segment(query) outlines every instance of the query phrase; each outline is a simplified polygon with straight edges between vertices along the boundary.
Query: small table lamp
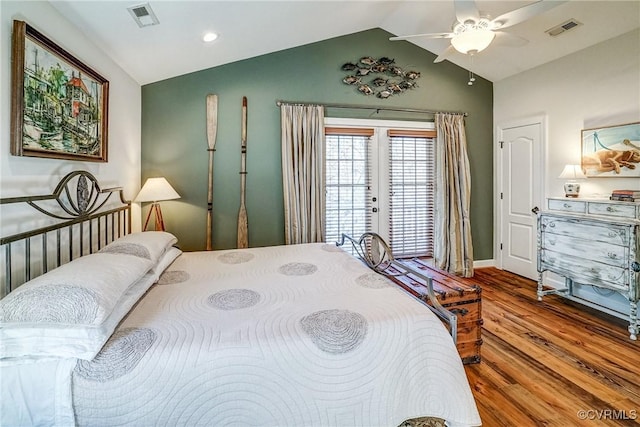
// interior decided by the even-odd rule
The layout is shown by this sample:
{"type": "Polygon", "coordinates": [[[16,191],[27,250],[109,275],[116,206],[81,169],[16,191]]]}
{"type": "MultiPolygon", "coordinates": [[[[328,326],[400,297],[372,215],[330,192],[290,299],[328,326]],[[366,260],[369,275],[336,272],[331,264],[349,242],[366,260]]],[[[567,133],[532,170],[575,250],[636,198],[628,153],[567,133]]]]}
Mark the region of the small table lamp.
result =
{"type": "Polygon", "coordinates": [[[155,231],[163,231],[165,230],[160,206],[158,202],[160,201],[176,199],[180,198],[180,196],[163,176],[157,178],[148,178],[135,199],[134,202],[153,202],[150,209],[144,225],[144,231],[146,231],[152,213],[155,213],[155,231]]]}
{"type": "Polygon", "coordinates": [[[559,178],[568,180],[564,185],[565,197],[571,197],[575,198],[579,196],[580,184],[575,181],[577,179],[585,179],[586,177],[584,174],[580,165],[565,165],[563,170],[559,177],[559,178]]]}

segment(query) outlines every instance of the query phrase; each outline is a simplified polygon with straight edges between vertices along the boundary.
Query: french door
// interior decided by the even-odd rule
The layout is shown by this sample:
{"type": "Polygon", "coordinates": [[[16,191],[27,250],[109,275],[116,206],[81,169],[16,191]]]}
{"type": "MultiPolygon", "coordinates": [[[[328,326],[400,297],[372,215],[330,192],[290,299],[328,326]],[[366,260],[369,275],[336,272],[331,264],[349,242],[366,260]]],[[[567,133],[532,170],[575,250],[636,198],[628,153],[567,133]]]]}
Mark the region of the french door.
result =
{"type": "Polygon", "coordinates": [[[433,123],[415,122],[395,122],[371,120],[337,119],[329,118],[325,124],[325,187],[326,199],[325,222],[325,241],[338,241],[343,232],[355,238],[367,231],[377,232],[389,243],[395,256],[432,256],[433,244],[433,204],[435,160],[433,123]]]}

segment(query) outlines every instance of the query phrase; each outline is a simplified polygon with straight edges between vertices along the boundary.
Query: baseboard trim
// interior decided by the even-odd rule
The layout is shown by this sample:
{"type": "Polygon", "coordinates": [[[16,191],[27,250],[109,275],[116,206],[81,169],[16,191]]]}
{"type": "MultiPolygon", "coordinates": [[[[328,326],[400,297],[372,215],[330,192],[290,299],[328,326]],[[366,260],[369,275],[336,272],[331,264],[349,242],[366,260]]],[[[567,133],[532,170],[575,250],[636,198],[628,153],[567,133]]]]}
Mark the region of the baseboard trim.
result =
{"type": "Polygon", "coordinates": [[[476,268],[480,268],[495,267],[495,261],[494,259],[490,259],[488,260],[475,260],[473,263],[473,267],[476,268]]]}

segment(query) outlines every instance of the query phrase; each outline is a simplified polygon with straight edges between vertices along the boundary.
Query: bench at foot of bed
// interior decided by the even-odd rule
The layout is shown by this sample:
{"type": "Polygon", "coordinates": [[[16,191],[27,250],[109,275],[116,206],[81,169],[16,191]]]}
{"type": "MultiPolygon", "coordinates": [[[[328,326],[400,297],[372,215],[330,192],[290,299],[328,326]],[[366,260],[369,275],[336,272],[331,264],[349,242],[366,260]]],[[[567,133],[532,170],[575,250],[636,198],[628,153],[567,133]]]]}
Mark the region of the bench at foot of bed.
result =
{"type": "MultiPolygon", "coordinates": [[[[457,349],[464,364],[480,363],[481,359],[481,347],[482,343],[481,328],[483,324],[481,306],[481,287],[476,284],[470,284],[470,279],[465,279],[435,268],[429,265],[426,260],[416,259],[401,259],[396,260],[412,269],[418,270],[432,278],[434,291],[438,300],[443,307],[457,315],[457,349]]],[[[412,294],[421,298],[426,295],[426,288],[418,281],[413,279],[409,276],[398,276],[393,278],[399,285],[412,294]]]]}

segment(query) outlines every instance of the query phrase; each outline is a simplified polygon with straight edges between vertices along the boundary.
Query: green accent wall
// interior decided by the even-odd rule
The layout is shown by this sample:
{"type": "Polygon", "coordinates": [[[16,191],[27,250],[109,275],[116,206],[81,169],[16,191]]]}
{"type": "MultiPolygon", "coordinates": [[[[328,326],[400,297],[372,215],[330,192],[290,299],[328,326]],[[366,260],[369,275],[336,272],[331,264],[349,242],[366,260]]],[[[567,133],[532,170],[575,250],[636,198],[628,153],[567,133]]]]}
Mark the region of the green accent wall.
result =
{"type": "MultiPolygon", "coordinates": [[[[372,29],[200,71],[142,86],[142,179],[164,175],[181,196],[180,200],[161,202],[166,229],[176,235],[183,250],[204,250],[206,237],[208,153],[207,149],[205,97],[212,92],[219,97],[217,139],[214,159],[213,242],[215,249],[235,248],[236,242],[237,218],[240,201],[240,153],[242,96],[248,97],[247,168],[247,205],[250,247],[284,244],[284,231],[280,131],[280,112],[275,100],[416,108],[440,111],[466,111],[469,115],[465,120],[472,179],[471,220],[475,260],[493,259],[493,87],[492,83],[478,76],[473,86],[468,86],[469,72],[447,61],[434,64],[435,55],[410,43],[389,41],[390,34],[380,29],[372,29]],[[363,95],[352,86],[341,83],[347,73],[340,69],[345,62],[354,62],[364,56],[393,58],[404,70],[419,71],[418,87],[386,99],[363,95]]],[[[407,120],[433,120],[430,115],[327,108],[325,116],[407,120]]],[[[215,44],[204,51],[215,56],[215,44]]],[[[143,219],[149,207],[143,206],[143,219]]]]}

